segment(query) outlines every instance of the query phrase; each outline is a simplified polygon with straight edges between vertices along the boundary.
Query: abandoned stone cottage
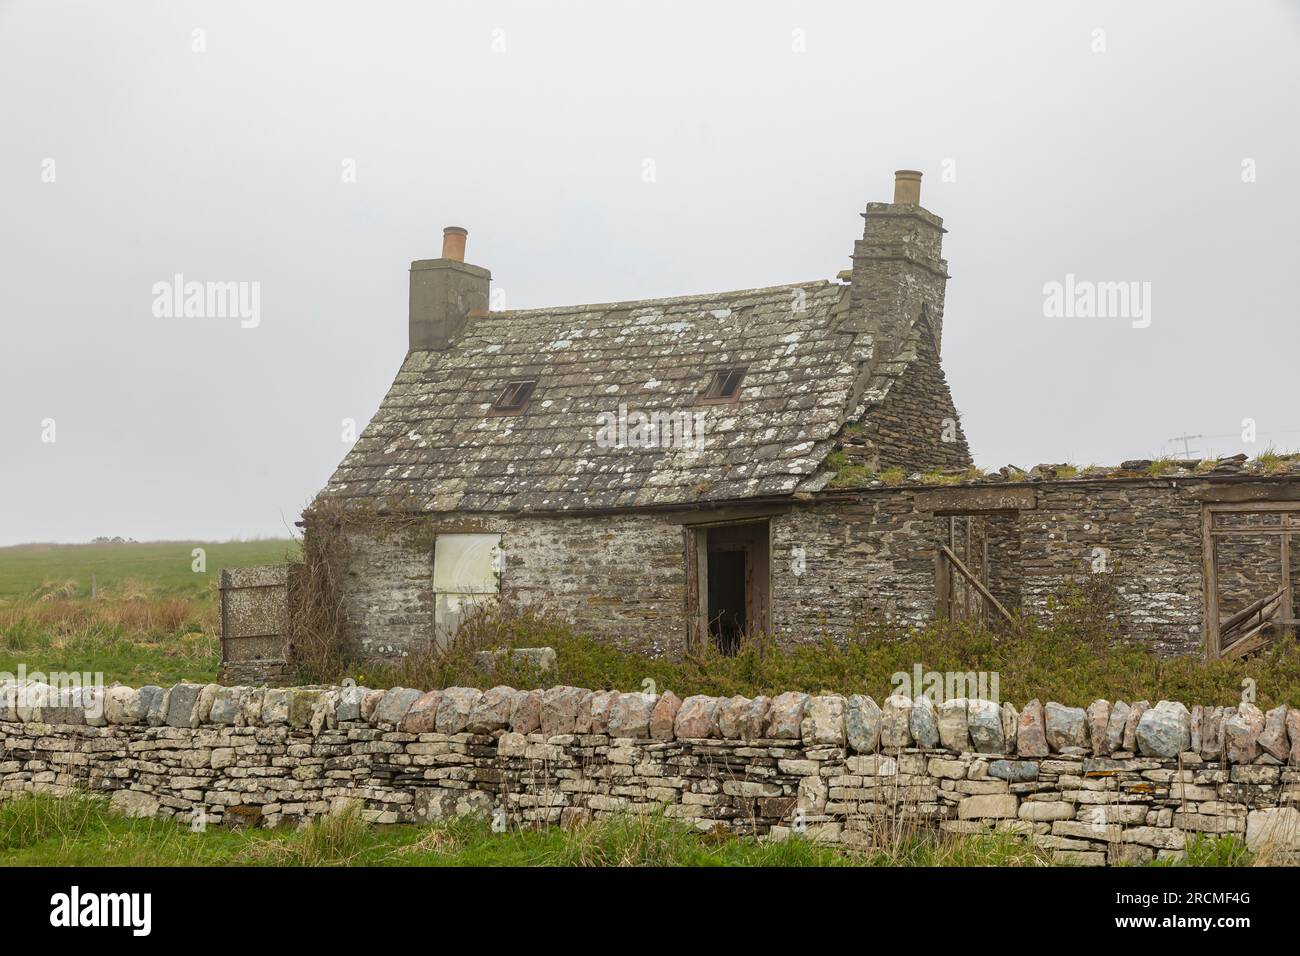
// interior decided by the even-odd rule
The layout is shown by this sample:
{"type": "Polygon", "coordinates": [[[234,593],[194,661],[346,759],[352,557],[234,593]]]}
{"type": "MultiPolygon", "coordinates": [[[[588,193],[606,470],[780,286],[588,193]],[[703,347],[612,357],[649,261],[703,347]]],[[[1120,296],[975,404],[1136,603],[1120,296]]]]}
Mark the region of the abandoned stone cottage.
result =
{"type": "Polygon", "coordinates": [[[379,516],[364,524],[342,523],[347,567],[337,569],[347,638],[365,658],[391,658],[446,640],[468,609],[489,602],[548,607],[588,633],[651,652],[675,652],[708,640],[729,651],[743,635],[764,632],[790,642],[846,633],[869,615],[920,624],[938,615],[998,618],[1018,611],[1041,612],[1066,582],[1123,567],[1117,586],[1129,626],[1168,654],[1247,652],[1294,626],[1300,563],[1290,544],[1300,533],[1300,462],[1131,462],[1111,471],[1043,467],[976,472],[941,365],[946,265],[941,253],[943,221],[920,205],[920,173],[900,170],[892,203],[868,203],[850,268],[834,279],[707,295],[520,311],[489,311],[490,272],[464,261],[465,230],[446,229],[442,257],[411,263],[408,353],[384,401],[304,519],[306,537],[318,534],[325,501],[379,516]]]}

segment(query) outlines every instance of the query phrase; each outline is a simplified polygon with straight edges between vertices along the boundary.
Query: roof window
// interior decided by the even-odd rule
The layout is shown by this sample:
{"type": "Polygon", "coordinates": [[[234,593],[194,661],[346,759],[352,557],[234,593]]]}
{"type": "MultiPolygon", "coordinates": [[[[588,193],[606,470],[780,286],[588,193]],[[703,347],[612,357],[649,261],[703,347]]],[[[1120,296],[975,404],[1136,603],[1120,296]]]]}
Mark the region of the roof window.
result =
{"type": "Polygon", "coordinates": [[[507,414],[524,412],[537,383],[537,379],[522,379],[508,382],[492,406],[492,412],[507,414]]]}
{"type": "Polygon", "coordinates": [[[739,398],[740,387],[746,373],[747,369],[742,367],[732,367],[714,370],[708,384],[697,400],[702,404],[720,404],[737,402],[739,398]]]}

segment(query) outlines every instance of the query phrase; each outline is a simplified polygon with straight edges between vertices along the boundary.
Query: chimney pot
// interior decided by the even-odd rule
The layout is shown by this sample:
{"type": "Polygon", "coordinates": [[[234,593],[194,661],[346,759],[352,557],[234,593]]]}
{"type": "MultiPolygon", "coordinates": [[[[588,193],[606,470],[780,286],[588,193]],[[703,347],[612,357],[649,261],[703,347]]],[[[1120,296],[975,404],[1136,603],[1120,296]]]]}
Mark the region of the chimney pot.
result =
{"type": "Polygon", "coordinates": [[[911,170],[897,170],[895,174],[895,185],[894,204],[901,204],[920,205],[920,186],[922,175],[921,171],[911,170]]]}
{"type": "Polygon", "coordinates": [[[442,258],[449,259],[459,262],[464,262],[467,234],[467,230],[457,226],[449,226],[443,229],[443,239],[442,258]]]}

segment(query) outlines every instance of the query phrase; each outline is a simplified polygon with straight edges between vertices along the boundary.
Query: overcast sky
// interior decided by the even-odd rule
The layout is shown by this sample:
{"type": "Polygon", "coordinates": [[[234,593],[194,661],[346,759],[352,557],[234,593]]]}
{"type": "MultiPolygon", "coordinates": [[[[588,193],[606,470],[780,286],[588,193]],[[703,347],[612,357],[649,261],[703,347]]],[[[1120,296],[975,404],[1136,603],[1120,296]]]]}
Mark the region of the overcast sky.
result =
{"type": "Polygon", "coordinates": [[[468,261],[490,268],[509,308],[666,296],[828,278],[847,267],[865,202],[890,199],[895,168],[923,170],[922,204],[945,219],[950,268],[944,338],[946,370],[978,463],[1109,462],[1182,450],[1170,437],[1190,432],[1192,451],[1226,453],[1300,447],[1298,268],[1300,264],[1300,4],[958,2],[462,3],[72,2],[0,1],[0,450],[0,543],[118,535],[147,538],[284,535],[346,451],[342,420],[368,421],[406,352],[408,262],[438,256],[444,224],[469,228],[468,261]],[[259,285],[259,321],[157,315],[155,285],[175,277],[259,285]],[[1148,319],[1046,316],[1044,286],[1075,281],[1151,283],[1148,319]],[[1258,441],[1242,443],[1243,419],[1255,419],[1258,441]]]}

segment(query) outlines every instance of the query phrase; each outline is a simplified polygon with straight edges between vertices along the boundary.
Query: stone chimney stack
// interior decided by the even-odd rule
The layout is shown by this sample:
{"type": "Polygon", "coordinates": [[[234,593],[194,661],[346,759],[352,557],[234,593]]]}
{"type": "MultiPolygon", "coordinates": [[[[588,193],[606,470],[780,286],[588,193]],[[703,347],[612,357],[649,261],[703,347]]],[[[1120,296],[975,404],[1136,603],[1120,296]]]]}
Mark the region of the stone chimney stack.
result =
{"type": "Polygon", "coordinates": [[[921,173],[914,170],[898,170],[895,175],[895,190],[893,203],[870,202],[866,205],[864,237],[855,243],[852,259],[850,302],[855,327],[873,334],[877,360],[890,361],[905,342],[924,306],[928,309],[936,348],[940,350],[947,265],[940,252],[944,230],[941,219],[920,206],[921,173]]]}
{"type": "Polygon", "coordinates": [[[490,277],[488,270],[464,262],[467,231],[461,227],[449,226],[444,231],[441,258],[412,261],[410,269],[409,309],[409,350],[446,350],[460,336],[471,317],[488,312],[490,277]]]}

